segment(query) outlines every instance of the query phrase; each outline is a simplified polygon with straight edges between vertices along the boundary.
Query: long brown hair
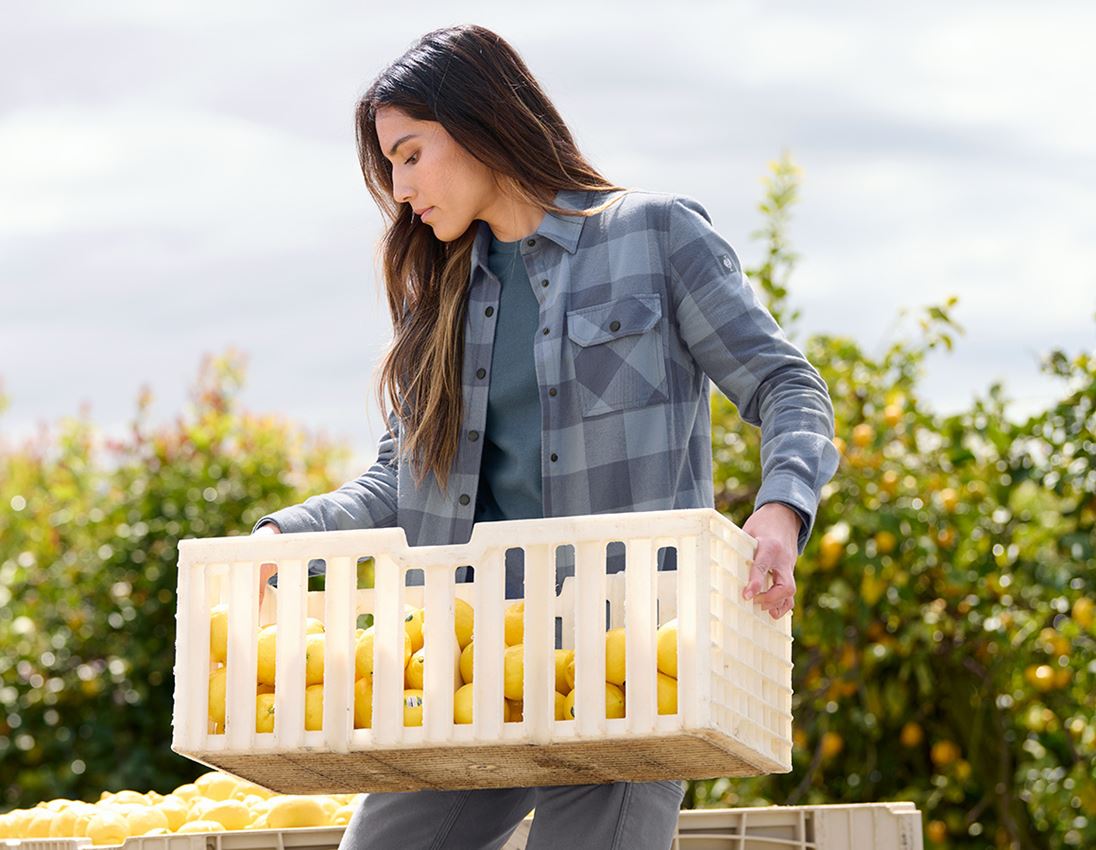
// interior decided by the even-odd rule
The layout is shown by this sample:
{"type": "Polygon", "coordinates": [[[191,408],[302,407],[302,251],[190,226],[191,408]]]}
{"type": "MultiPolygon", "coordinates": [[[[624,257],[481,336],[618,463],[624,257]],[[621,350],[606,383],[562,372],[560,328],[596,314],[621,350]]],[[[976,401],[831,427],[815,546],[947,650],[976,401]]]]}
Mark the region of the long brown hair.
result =
{"type": "Polygon", "coordinates": [[[573,212],[551,203],[559,190],[630,191],[607,181],[580,153],[569,130],[517,52],[501,36],[479,25],[457,25],[430,31],[379,74],[357,104],[355,117],[358,155],[367,188],[389,223],[378,247],[383,257],[383,276],[394,336],[378,370],[377,400],[381,409],[392,408],[400,420],[402,458],[414,459],[419,482],[431,469],[443,489],[459,445],[462,411],[463,330],[476,222],[461,236],[448,243],[435,238],[432,227],[413,217],[411,203],[397,204],[393,196],[392,166],[379,145],[375,124],[377,107],[392,106],[413,119],[439,122],[459,145],[492,170],[497,183],[522,201],[560,214],[592,216],[619,200],[623,194],[598,207],[573,212]]]}

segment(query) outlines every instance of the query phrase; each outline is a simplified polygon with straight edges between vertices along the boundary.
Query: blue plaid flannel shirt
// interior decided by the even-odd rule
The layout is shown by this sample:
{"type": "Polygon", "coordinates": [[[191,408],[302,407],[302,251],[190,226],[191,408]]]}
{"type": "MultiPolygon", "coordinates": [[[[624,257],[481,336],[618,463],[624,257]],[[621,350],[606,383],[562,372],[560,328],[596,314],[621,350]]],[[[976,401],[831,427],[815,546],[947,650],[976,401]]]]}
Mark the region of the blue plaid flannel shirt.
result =
{"type": "MultiPolygon", "coordinates": [[[[547,212],[535,231],[519,249],[539,304],[540,324],[533,345],[541,405],[544,517],[714,506],[709,385],[710,380],[735,404],[743,421],[761,428],[762,479],[754,508],[778,500],[795,510],[801,521],[797,551],[801,555],[812,531],[822,488],[838,469],[833,408],[825,381],[760,302],[733,248],[713,227],[705,207],[689,196],[633,189],[623,193],[562,190],[555,203],[567,209],[587,208],[622,193],[619,202],[589,219],[547,212]]],[[[446,491],[431,473],[417,486],[408,461],[400,457],[399,421],[392,412],[372,467],[336,489],[266,515],[255,523],[275,522],[284,533],[401,526],[410,545],[466,543],[471,535],[480,470],[500,284],[487,268],[490,226],[477,220],[464,333],[462,437],[446,491]]]]}

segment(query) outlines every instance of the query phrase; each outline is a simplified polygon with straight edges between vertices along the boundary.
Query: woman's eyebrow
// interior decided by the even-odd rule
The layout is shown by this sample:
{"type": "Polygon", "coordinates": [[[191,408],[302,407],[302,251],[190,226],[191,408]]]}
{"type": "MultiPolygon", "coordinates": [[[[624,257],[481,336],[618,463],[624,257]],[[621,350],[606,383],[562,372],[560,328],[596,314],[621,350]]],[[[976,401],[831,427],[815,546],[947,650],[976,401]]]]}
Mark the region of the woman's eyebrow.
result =
{"type": "Polygon", "coordinates": [[[419,134],[407,134],[396,141],[389,152],[389,156],[394,156],[398,148],[406,141],[413,138],[417,138],[419,134]]]}

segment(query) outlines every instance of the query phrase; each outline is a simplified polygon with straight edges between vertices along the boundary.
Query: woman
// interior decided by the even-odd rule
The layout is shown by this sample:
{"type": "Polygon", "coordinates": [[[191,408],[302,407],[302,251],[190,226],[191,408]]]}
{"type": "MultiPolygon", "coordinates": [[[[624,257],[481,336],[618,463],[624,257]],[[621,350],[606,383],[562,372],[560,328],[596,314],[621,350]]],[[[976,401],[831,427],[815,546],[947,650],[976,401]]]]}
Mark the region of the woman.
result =
{"type": "MultiPolygon", "coordinates": [[[[391,411],[375,464],[355,481],[259,519],[254,534],[401,526],[411,545],[464,543],[475,521],[714,506],[708,379],[736,404],[743,419],[762,428],[763,482],[745,530],[759,541],[745,594],[776,618],[789,612],[794,600],[793,565],[809,537],[822,487],[837,469],[832,407],[825,382],[757,300],[732,247],[713,229],[705,208],[687,196],[624,189],[605,180],[582,156],[564,122],[514,49],[495,33],[470,24],[431,31],[377,77],[357,106],[358,153],[367,188],[390,221],[382,242],[384,280],[395,336],[380,369],[379,401],[391,411]]],[[[498,848],[532,807],[537,809],[528,847],[668,848],[684,790],[681,781],[368,795],[347,827],[344,848],[498,848]]],[[[507,597],[521,596],[520,565],[507,563],[507,597]]],[[[622,553],[609,550],[609,570],[622,567],[622,553]]],[[[274,571],[263,565],[263,587],[274,571]]]]}

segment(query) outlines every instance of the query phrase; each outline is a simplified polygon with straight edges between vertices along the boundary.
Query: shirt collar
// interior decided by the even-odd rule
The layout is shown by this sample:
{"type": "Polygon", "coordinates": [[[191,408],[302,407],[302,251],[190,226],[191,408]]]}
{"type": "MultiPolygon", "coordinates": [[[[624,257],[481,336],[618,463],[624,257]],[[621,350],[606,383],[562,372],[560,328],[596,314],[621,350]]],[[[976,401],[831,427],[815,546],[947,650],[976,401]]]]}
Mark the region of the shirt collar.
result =
{"type": "MultiPolygon", "coordinates": [[[[571,253],[575,253],[586,217],[564,215],[547,210],[537,230],[527,238],[542,236],[553,241],[571,253]]],[[[476,220],[478,228],[472,252],[472,266],[480,265],[487,269],[487,260],[492,234],[490,227],[484,220],[476,220]]],[[[554,198],[554,205],[567,209],[586,209],[589,205],[589,192],[585,190],[572,190],[564,189],[559,191],[554,198]]]]}

